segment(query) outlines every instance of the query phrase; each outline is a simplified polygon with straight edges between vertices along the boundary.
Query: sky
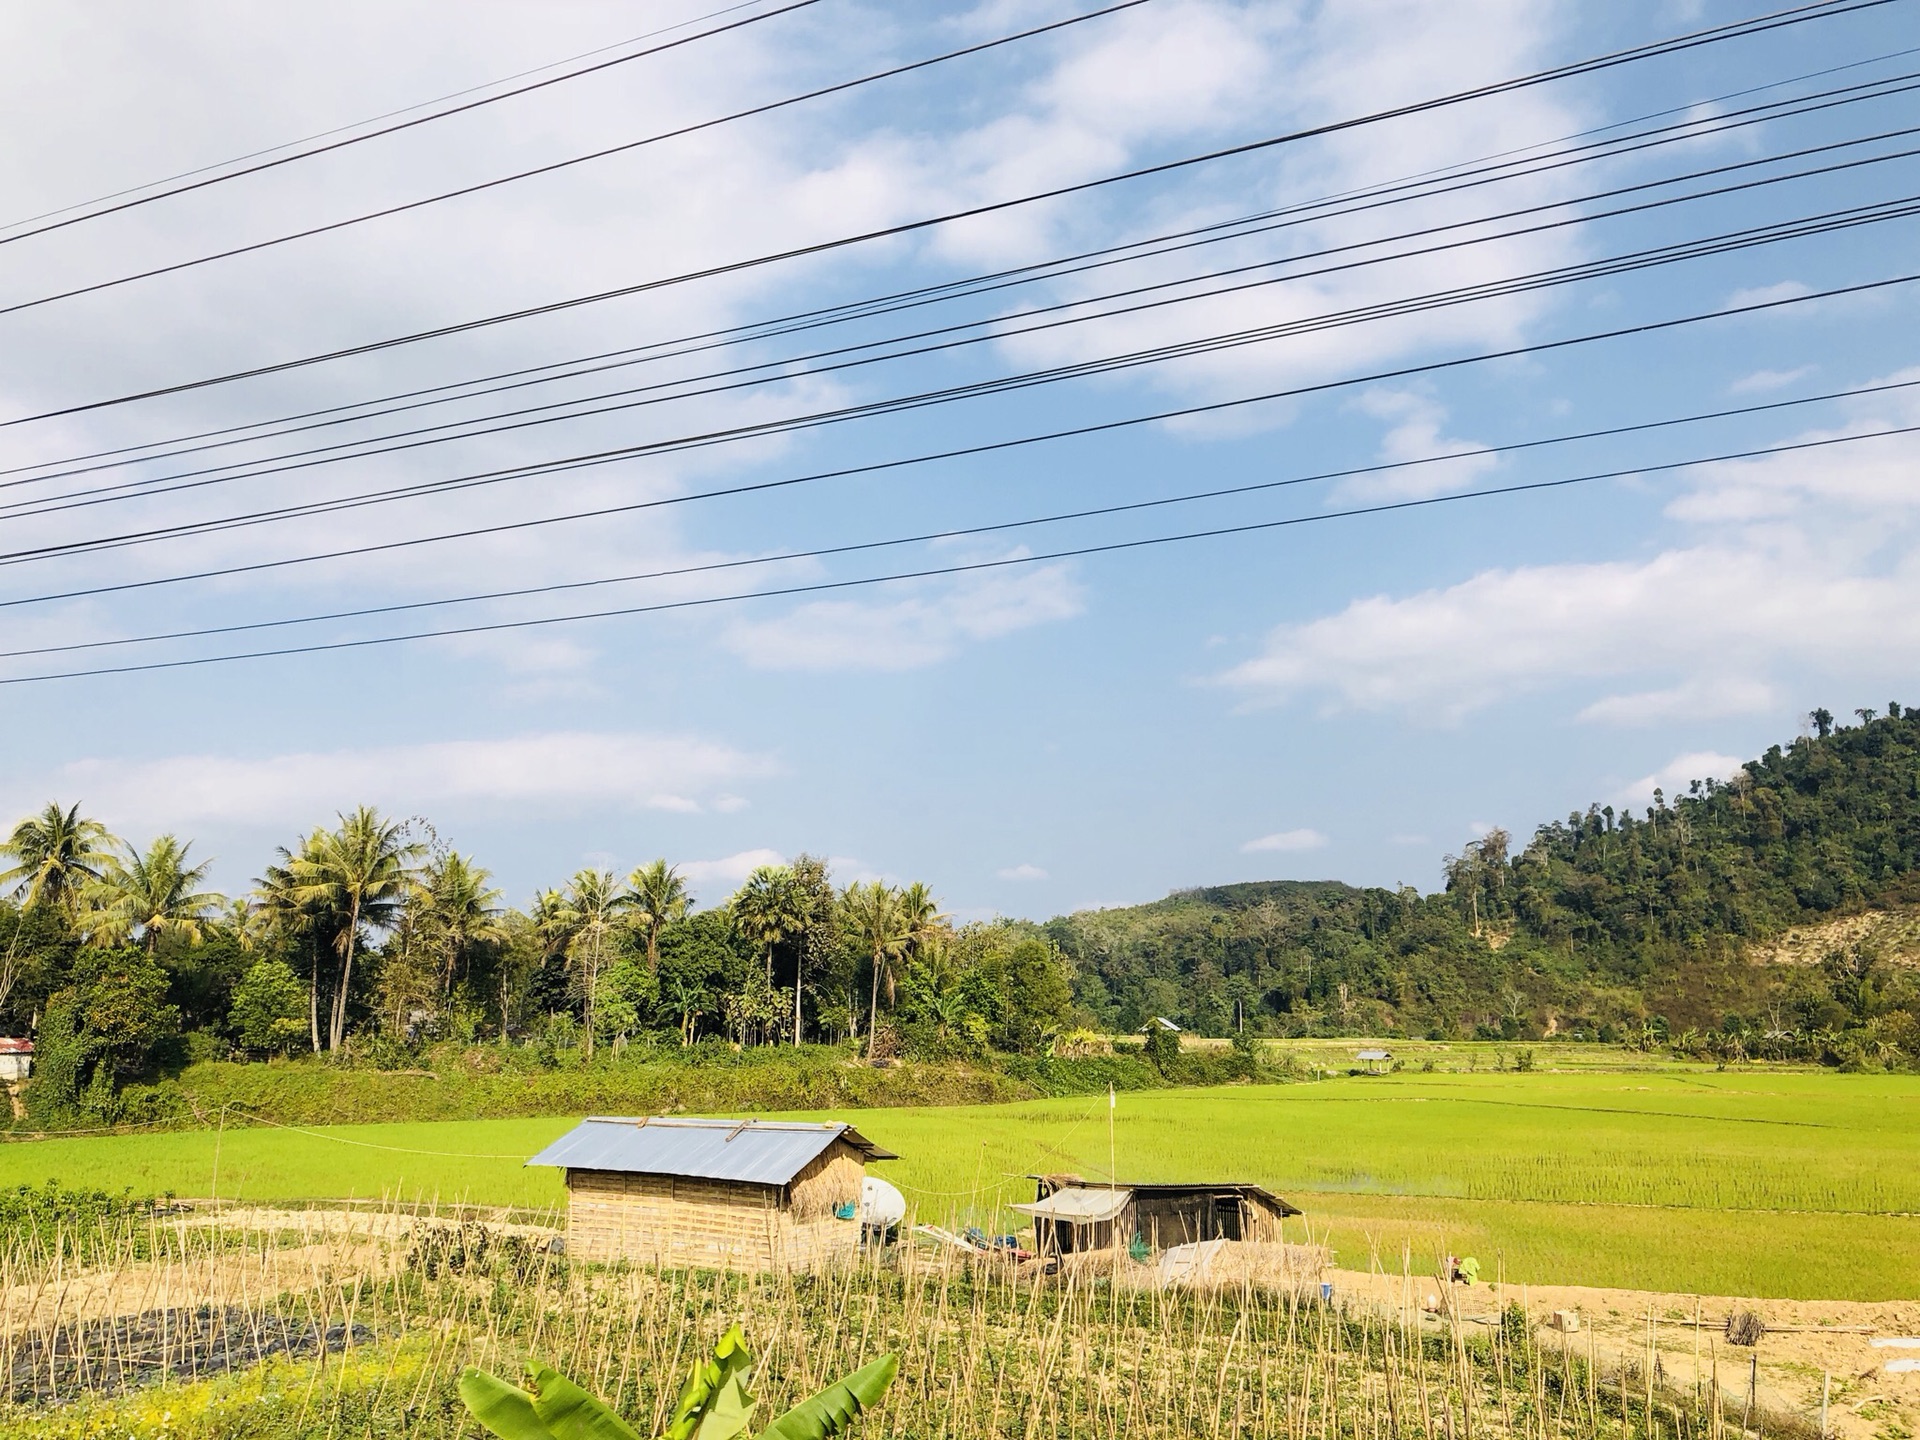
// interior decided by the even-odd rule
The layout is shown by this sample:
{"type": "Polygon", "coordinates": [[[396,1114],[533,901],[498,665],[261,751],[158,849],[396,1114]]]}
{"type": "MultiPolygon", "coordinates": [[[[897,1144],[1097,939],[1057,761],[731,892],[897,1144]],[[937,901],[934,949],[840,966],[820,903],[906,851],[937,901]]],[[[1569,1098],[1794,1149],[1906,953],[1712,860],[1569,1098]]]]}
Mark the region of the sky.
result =
{"type": "Polygon", "coordinates": [[[581,869],[671,860],[716,904],[754,867],[803,850],[831,858],[836,878],[922,879],[962,919],[1138,903],[1186,886],[1289,877],[1439,888],[1441,859],[1495,824],[1518,833],[1593,803],[1641,807],[1800,733],[1807,713],[1920,701],[1920,484],[1920,398],[1920,286],[1863,287],[1920,269],[1917,222],[1902,216],[1629,270],[1597,263],[1920,195],[1920,89],[1754,120],[1748,109],[1920,72],[1914,0],[1891,3],[765,264],[749,261],[1368,115],[1759,14],[1730,4],[1157,0],[740,120],[703,123],[1102,8],[1089,0],[894,5],[697,0],[261,5],[102,3],[0,8],[0,608],[0,813],[76,803],[136,843],[178,833],[236,894],[298,836],[359,803],[411,818],[491,870],[513,904],[581,869]],[[721,33],[337,150],[35,235],[48,213],[394,113],[716,30],[721,33]],[[614,352],[594,373],[293,432],[291,417],[614,352]],[[1098,252],[1110,262],[789,333],[719,333],[1098,252]],[[131,403],[70,408],[636,285],[628,296],[131,403]],[[207,263],[109,282],[616,146],[617,154],[207,263]],[[874,413],[857,407],[1062,368],[1079,373],[874,413]],[[1554,164],[1574,147],[1660,128],[1665,141],[1554,164]],[[624,448],[650,452],[533,474],[495,473],[624,448]],[[313,510],[399,487],[489,476],[487,482],[313,510]],[[1582,440],[1565,436],[1737,410],[1713,419],[1582,440]],[[1498,184],[1435,179],[1502,158],[1498,184]],[[151,635],[279,621],[268,629],[154,641],[151,635]],[[56,679],[60,671],[214,661],[56,679]]]}

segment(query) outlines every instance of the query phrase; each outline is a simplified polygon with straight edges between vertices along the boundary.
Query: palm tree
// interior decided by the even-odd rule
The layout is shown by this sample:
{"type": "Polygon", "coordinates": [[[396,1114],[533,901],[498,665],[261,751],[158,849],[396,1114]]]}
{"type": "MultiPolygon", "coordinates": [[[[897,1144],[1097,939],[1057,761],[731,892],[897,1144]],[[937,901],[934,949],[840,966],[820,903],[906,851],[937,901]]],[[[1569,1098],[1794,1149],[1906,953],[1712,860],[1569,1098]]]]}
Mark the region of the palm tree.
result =
{"type": "Polygon", "coordinates": [[[211,861],[190,867],[186,861],[191,842],[183,844],[170,834],[155,838],[144,855],[123,842],[122,854],[113,856],[84,893],[96,908],[88,923],[91,935],[109,944],[122,943],[137,934],[150,953],[164,935],[173,934],[197,945],[202,936],[202,923],[227,902],[221,894],[199,891],[211,867],[211,861]]]}
{"type": "Polygon", "coordinates": [[[729,902],[737,929],[749,942],[764,950],[769,990],[772,985],[772,955],[775,945],[799,932],[807,919],[797,894],[792,869],[782,865],[758,867],[729,902]]]}
{"type": "Polygon", "coordinates": [[[931,942],[941,933],[946,915],[938,911],[937,903],[924,883],[915,881],[898,892],[903,919],[909,932],[909,942],[917,951],[931,942]]]}
{"type": "Polygon", "coordinates": [[[888,974],[890,994],[892,988],[890,966],[906,949],[912,938],[911,924],[899,892],[878,881],[865,884],[856,883],[848,887],[843,900],[844,910],[855,937],[871,957],[872,973],[867,1054],[872,1055],[877,1017],[877,1003],[883,972],[888,974]]]}
{"type": "Polygon", "coordinates": [[[585,1009],[585,1060],[592,1061],[595,1038],[595,1014],[598,978],[606,957],[606,944],[628,899],[618,888],[612,872],[585,868],[573,877],[555,919],[568,929],[567,954],[581,969],[585,1009]]]}
{"type": "MultiPolygon", "coordinates": [[[[302,898],[300,882],[294,872],[295,853],[284,847],[277,847],[279,863],[269,865],[255,883],[253,923],[265,931],[306,940],[309,950],[309,1022],[311,1047],[316,1055],[322,1049],[318,1015],[319,971],[316,931],[320,908],[302,898]]],[[[318,852],[322,832],[317,830],[302,843],[300,855],[311,856],[318,852]]]]}
{"type": "Polygon", "coordinates": [[[300,854],[290,857],[289,865],[296,899],[339,914],[345,923],[335,944],[341,956],[339,983],[332,1000],[327,1048],[337,1050],[343,1042],[352,972],[363,925],[389,929],[397,914],[412,878],[408,863],[417,858],[422,847],[406,839],[404,824],[383,819],[373,808],[362,805],[350,815],[342,815],[338,831],[317,831],[300,854]]]}
{"type": "Polygon", "coordinates": [[[473,945],[501,938],[505,934],[500,918],[501,890],[488,886],[492,874],[456,852],[452,852],[428,865],[420,879],[419,893],[442,948],[442,993],[450,996],[459,964],[466,958],[473,945]]]}
{"type": "Polygon", "coordinates": [[[658,973],[660,935],[666,926],[685,917],[690,908],[691,900],[686,883],[677,870],[662,858],[632,871],[627,880],[630,915],[645,933],[647,962],[650,973],[658,973]]]}
{"type": "Polygon", "coordinates": [[[0,885],[13,884],[13,896],[30,908],[44,903],[72,917],[86,886],[99,879],[104,867],[114,860],[114,839],[100,822],[80,816],[78,804],[64,811],[57,803],[51,803],[39,814],[19,821],[0,849],[0,854],[18,862],[0,876],[0,885]]]}

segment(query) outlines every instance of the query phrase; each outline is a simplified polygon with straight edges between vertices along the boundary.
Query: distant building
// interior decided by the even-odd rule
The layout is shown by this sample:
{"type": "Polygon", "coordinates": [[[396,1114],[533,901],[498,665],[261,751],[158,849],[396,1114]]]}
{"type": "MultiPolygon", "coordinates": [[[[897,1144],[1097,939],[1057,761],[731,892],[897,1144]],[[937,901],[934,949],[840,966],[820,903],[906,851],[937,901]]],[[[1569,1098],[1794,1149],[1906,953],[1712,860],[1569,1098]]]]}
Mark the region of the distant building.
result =
{"type": "Polygon", "coordinates": [[[526,1163],[564,1168],[569,1195],[568,1253],[575,1258],[749,1271],[802,1267],[858,1248],[861,1228],[859,1213],[866,1162],[897,1158],[844,1124],[684,1118],[590,1117],[526,1163]]]}
{"type": "Polygon", "coordinates": [[[1152,1251],[1216,1239],[1262,1242],[1281,1241],[1281,1221],[1302,1211],[1256,1184],[1237,1182],[1210,1184],[1123,1183],[1110,1185],[1087,1181],[1076,1175],[1033,1176],[1037,1189],[1035,1201],[1010,1207],[1034,1218],[1036,1248],[1040,1253],[1061,1255],[1141,1245],[1152,1251]]]}
{"type": "Polygon", "coordinates": [[[1141,1028],[1141,1033],[1149,1033],[1157,1030],[1177,1034],[1182,1032],[1182,1027],[1163,1016],[1155,1016],[1141,1028]]]}
{"type": "Polygon", "coordinates": [[[33,1040],[22,1038],[0,1038],[0,1083],[17,1083],[29,1079],[34,1049],[33,1040]]]}
{"type": "Polygon", "coordinates": [[[1391,1051],[1383,1049],[1363,1049],[1356,1052],[1356,1059],[1368,1069],[1369,1073],[1378,1073],[1383,1068],[1390,1068],[1394,1058],[1391,1051]]]}

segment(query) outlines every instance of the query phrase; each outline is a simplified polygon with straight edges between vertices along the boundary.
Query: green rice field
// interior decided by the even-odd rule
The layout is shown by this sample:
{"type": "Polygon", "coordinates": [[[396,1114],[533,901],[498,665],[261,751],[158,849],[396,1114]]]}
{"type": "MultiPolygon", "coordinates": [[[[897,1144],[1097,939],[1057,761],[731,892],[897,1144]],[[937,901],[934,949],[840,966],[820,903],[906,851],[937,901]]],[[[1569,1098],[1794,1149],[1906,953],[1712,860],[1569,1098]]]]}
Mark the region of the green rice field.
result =
{"type": "MultiPolygon", "coordinates": [[[[1598,1284],[1685,1293],[1872,1300],[1920,1294],[1920,1078],[1700,1070],[1645,1073],[1399,1074],[1294,1084],[1123,1094],[1110,1117],[1106,1096],[994,1106],[833,1112],[903,1157],[875,1168],[905,1190],[922,1220],[1010,1228],[1006,1203],[1030,1197],[1028,1173],[1071,1170],[1104,1180],[1113,1166],[1122,1180],[1252,1179],[1291,1198],[1307,1212],[1299,1236],[1330,1241],[1342,1266],[1428,1269],[1445,1252],[1476,1253],[1485,1273],[1524,1283],[1598,1284]]],[[[0,1182],[83,1185],[261,1202],[399,1198],[543,1208],[563,1202],[559,1174],[519,1163],[578,1117],[293,1129],[257,1128],[13,1142],[0,1151],[0,1182]]]]}

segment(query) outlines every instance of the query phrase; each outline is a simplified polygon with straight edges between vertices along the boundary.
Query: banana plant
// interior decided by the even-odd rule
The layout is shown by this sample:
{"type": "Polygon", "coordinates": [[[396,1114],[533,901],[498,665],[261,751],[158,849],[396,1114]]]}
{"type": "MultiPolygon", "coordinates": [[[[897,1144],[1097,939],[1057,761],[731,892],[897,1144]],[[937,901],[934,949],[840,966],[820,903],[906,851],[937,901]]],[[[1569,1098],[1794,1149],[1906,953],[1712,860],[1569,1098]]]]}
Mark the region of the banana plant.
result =
{"type": "MultiPolygon", "coordinates": [[[[457,1384],[460,1396],[474,1418],[500,1440],[644,1440],[639,1431],[601,1401],[546,1365],[530,1363],[525,1388],[476,1369],[466,1369],[457,1384]]],[[[726,1331],[709,1358],[696,1362],[659,1440],[734,1440],[748,1433],[756,1403],[744,1384],[752,1359],[738,1324],[726,1331]]],[[[826,1440],[845,1431],[861,1413],[876,1403],[898,1372],[898,1355],[889,1353],[794,1406],[761,1431],[755,1440],[826,1440]]]]}

